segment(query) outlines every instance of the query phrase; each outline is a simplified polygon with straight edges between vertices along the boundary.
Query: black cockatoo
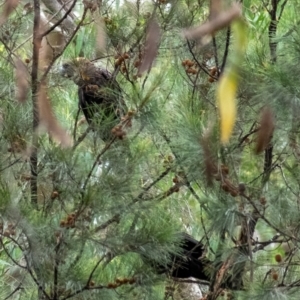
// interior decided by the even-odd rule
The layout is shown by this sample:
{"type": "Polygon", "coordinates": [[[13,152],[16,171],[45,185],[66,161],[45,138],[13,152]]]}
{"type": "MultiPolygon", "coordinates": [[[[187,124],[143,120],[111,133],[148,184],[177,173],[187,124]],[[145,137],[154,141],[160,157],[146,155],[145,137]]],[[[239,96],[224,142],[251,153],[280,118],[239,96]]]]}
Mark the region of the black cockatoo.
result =
{"type": "Polygon", "coordinates": [[[184,278],[193,277],[202,280],[208,281],[211,279],[207,274],[207,268],[210,262],[205,258],[203,257],[205,250],[203,245],[188,234],[183,233],[181,247],[182,251],[181,255],[173,255],[172,257],[171,264],[167,266],[159,266],[159,273],[168,272],[172,277],[179,278],[184,278]]]}
{"type": "Polygon", "coordinates": [[[100,136],[104,141],[108,141],[112,137],[111,130],[113,127],[119,123],[120,119],[126,112],[126,106],[122,97],[122,92],[120,86],[108,71],[95,65],[87,59],[82,57],[80,57],[73,60],[63,63],[60,69],[60,74],[64,77],[71,79],[78,87],[79,106],[82,110],[87,121],[92,128],[100,132],[100,136]]]}
{"type": "MultiPolygon", "coordinates": [[[[213,275],[217,268],[215,262],[211,261],[205,257],[205,249],[204,245],[200,242],[196,240],[191,236],[185,233],[181,233],[182,237],[180,246],[181,250],[181,254],[173,254],[171,258],[171,263],[166,266],[162,265],[158,265],[157,268],[158,273],[167,273],[171,276],[178,279],[185,278],[193,277],[200,280],[206,281],[210,283],[213,275]]],[[[244,287],[243,280],[239,281],[234,275],[229,273],[224,277],[224,281],[220,284],[222,288],[228,288],[234,290],[240,290],[244,287]],[[239,282],[237,286],[236,282],[239,282]]]]}

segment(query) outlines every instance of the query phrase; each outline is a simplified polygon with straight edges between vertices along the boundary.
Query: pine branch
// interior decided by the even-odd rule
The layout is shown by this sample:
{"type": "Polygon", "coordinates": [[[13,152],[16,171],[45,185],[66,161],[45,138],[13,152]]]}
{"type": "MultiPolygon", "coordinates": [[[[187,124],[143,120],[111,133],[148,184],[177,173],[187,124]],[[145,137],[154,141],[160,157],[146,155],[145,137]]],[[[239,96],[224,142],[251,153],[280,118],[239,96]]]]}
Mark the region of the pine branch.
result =
{"type": "Polygon", "coordinates": [[[277,8],[278,0],[271,0],[271,9],[269,12],[270,16],[269,33],[269,46],[271,57],[271,62],[274,63],[276,62],[277,58],[277,42],[273,40],[276,38],[277,26],[278,26],[277,15],[277,8]]]}
{"type": "MultiPolygon", "coordinates": [[[[42,294],[47,298],[45,299],[51,300],[50,297],[42,286],[38,279],[39,278],[36,278],[30,266],[30,263],[28,258],[26,254],[25,255],[25,251],[23,248],[17,241],[17,240],[12,237],[10,237],[10,239],[19,249],[23,255],[24,258],[26,263],[26,266],[23,266],[16,261],[12,256],[7,249],[5,243],[4,245],[3,240],[4,239],[0,238],[0,242],[2,246],[2,248],[8,257],[12,260],[14,264],[23,269],[27,270],[33,280],[37,286],[38,287],[38,291],[43,293],[42,294]]],[[[0,232],[1,236],[4,236],[1,234],[0,232]]]]}
{"type": "Polygon", "coordinates": [[[231,31],[230,25],[227,30],[226,37],[226,41],[223,57],[221,68],[221,74],[224,71],[226,64],[228,56],[230,43],[231,31]]]}
{"type": "Polygon", "coordinates": [[[54,269],[53,276],[54,274],[53,283],[53,290],[54,288],[53,296],[53,300],[57,300],[59,299],[58,288],[58,281],[59,267],[60,261],[59,254],[62,241],[62,235],[61,235],[57,237],[58,242],[57,243],[54,250],[55,252],[54,269]]]}
{"type": "Polygon", "coordinates": [[[32,151],[30,156],[31,178],[30,184],[31,186],[31,201],[37,208],[37,178],[38,148],[38,138],[36,132],[39,124],[38,101],[38,93],[40,85],[38,81],[39,57],[39,53],[41,45],[42,38],[39,33],[40,29],[40,0],[34,0],[34,13],[33,36],[33,49],[32,68],[31,79],[32,101],[33,112],[32,129],[33,134],[32,141],[32,151]]]}

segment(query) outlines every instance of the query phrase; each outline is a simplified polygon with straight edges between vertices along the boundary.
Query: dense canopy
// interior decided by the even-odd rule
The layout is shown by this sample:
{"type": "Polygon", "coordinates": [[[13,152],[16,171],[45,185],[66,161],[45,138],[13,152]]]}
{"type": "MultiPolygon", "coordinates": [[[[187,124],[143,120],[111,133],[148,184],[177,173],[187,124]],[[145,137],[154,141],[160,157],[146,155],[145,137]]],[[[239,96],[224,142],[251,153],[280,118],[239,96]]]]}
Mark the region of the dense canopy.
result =
{"type": "Polygon", "coordinates": [[[105,299],[205,300],[226,299],[298,299],[300,286],[299,225],[300,217],[299,126],[300,98],[298,61],[300,52],[299,18],[300,0],[181,0],[129,1],[107,0],[100,1],[58,0],[8,1],[0,1],[0,299],[92,300],[105,299]],[[83,116],[87,122],[78,121],[83,116]]]}

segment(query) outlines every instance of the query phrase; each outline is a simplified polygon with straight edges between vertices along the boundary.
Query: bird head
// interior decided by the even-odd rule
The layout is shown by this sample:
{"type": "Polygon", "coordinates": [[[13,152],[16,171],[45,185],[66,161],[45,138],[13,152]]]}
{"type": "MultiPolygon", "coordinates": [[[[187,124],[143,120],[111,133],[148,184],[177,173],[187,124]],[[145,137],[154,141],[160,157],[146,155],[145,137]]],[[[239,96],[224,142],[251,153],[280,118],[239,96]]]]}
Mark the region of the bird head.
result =
{"type": "Polygon", "coordinates": [[[82,57],[78,57],[78,58],[64,62],[61,66],[59,71],[61,76],[73,80],[77,85],[81,85],[89,82],[93,73],[93,71],[95,67],[88,59],[82,57]]]}

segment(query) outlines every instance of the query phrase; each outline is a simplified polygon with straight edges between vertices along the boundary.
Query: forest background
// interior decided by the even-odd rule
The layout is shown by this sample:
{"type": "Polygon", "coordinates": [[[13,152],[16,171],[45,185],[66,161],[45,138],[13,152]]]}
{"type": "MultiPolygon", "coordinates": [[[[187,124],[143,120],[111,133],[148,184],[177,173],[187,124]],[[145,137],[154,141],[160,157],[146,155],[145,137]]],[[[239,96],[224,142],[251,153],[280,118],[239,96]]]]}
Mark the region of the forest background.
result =
{"type": "Polygon", "coordinates": [[[199,286],[205,299],[298,299],[300,282],[299,267],[300,176],[299,167],[300,151],[298,138],[299,130],[300,98],[298,61],[300,52],[299,19],[300,0],[219,1],[215,0],[95,1],[40,0],[28,1],[5,0],[0,2],[0,110],[1,114],[0,155],[0,299],[199,299],[199,295],[183,295],[178,281],[158,271],[156,265],[168,266],[173,256],[181,254],[180,232],[186,232],[201,242],[206,248],[205,257],[212,262],[206,272],[211,279],[208,283],[187,278],[185,284],[199,286]],[[77,85],[60,76],[59,69],[63,62],[77,57],[85,57],[112,72],[121,86],[128,111],[121,125],[124,133],[105,143],[89,129],[78,109],[77,85]]]}

